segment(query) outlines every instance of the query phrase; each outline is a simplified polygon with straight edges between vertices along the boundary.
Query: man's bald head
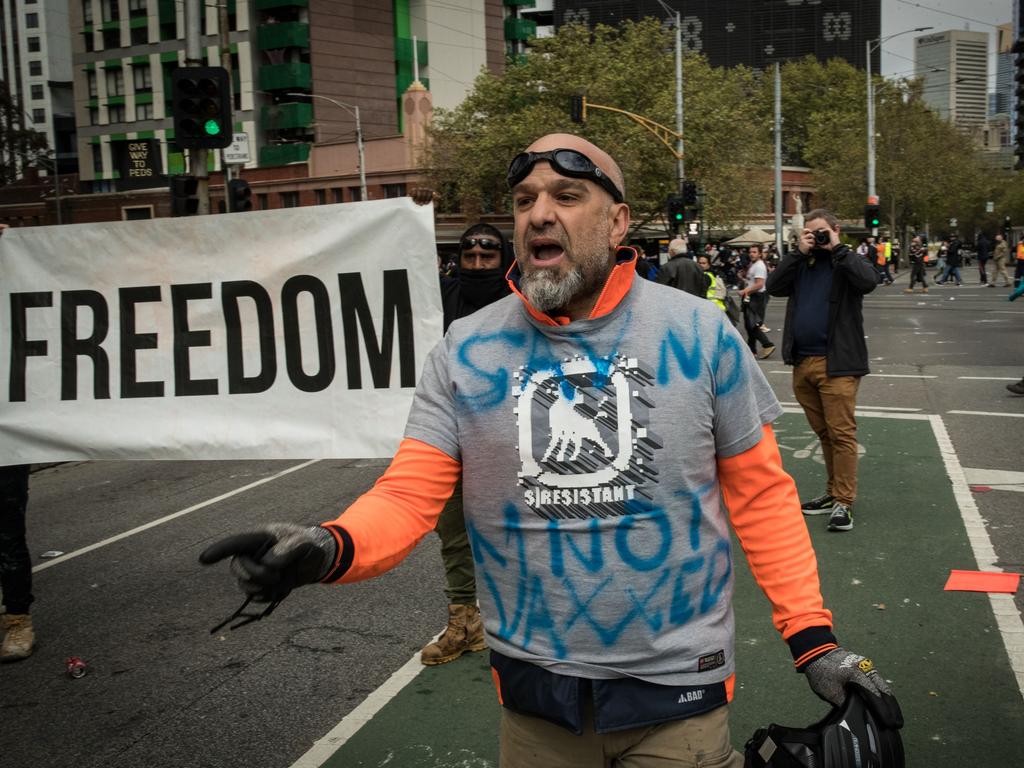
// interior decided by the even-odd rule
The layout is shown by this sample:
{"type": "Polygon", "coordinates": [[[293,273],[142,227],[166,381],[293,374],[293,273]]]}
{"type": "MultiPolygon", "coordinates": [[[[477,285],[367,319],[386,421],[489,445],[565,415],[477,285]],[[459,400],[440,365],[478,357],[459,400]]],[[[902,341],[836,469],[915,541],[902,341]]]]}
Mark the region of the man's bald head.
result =
{"type": "Polygon", "coordinates": [[[539,138],[528,147],[526,151],[535,152],[542,152],[557,149],[572,149],[580,152],[587,157],[611,179],[625,197],[626,193],[624,177],[620,168],[613,158],[603,150],[587,140],[573,134],[559,133],[553,133],[539,138]]]}

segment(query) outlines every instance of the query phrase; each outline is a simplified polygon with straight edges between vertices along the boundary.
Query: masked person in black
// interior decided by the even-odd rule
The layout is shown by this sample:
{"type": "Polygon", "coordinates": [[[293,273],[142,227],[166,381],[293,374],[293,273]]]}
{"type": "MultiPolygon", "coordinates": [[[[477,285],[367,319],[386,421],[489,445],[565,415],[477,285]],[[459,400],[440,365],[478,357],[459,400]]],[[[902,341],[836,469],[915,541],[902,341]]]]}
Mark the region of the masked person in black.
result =
{"type": "MultiPolygon", "coordinates": [[[[475,573],[470,545],[464,522],[461,480],[440,515],[435,529],[440,538],[446,580],[445,593],[448,600],[448,625],[440,638],[422,649],[421,660],[424,665],[437,665],[452,661],[468,651],[479,651],[485,648],[482,622],[477,604],[475,573]]],[[[466,230],[460,240],[460,250],[454,277],[443,279],[441,285],[445,332],[454,320],[464,317],[511,293],[505,275],[513,261],[511,250],[500,231],[488,224],[478,223],[466,230]]]]}

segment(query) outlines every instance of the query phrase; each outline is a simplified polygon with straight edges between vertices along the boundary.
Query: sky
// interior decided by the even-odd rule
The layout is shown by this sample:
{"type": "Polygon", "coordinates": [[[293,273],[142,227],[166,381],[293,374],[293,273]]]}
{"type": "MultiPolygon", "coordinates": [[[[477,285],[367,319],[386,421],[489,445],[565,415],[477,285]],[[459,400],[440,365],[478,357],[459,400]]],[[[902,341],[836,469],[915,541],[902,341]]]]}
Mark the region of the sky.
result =
{"type": "MultiPolygon", "coordinates": [[[[929,32],[940,32],[954,29],[961,30],[968,28],[973,31],[990,33],[989,91],[993,90],[995,74],[995,25],[1012,22],[1014,0],[881,0],[881,28],[883,37],[905,30],[926,26],[935,27],[929,32]]],[[[888,40],[883,44],[881,63],[882,73],[887,76],[912,76],[914,67],[914,38],[925,33],[911,33],[888,40]]]]}

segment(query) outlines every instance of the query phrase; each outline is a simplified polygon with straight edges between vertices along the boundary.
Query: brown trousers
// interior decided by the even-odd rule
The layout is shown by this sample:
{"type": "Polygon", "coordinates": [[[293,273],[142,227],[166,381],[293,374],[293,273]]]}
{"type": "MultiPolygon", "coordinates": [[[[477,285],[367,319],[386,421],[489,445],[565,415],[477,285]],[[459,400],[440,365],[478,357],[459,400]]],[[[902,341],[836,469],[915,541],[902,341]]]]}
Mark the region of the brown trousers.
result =
{"type": "Polygon", "coordinates": [[[731,747],[727,705],[688,719],[597,735],[593,727],[592,706],[588,700],[583,734],[578,736],[562,727],[536,717],[519,714],[502,708],[499,768],[743,768],[745,758],[731,747]]]}
{"type": "Polygon", "coordinates": [[[826,359],[822,356],[804,358],[793,369],[793,388],[796,399],[802,407],[812,429],[819,437],[828,477],[826,492],[839,502],[850,505],[856,499],[858,447],[856,436],[855,406],[860,377],[852,376],[829,377],[826,372],[826,359]]]}

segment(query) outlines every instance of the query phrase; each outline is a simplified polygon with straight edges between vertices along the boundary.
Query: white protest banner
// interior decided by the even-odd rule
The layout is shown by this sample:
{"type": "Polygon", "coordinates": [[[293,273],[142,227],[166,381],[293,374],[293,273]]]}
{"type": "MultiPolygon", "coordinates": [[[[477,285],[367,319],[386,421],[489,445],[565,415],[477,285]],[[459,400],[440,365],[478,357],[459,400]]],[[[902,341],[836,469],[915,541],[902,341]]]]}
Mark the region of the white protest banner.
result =
{"type": "Polygon", "coordinates": [[[0,246],[0,464],[83,459],[227,459],[388,457],[397,449],[422,364],[443,331],[431,208],[400,199],[222,215],[5,230],[0,246]]]}

